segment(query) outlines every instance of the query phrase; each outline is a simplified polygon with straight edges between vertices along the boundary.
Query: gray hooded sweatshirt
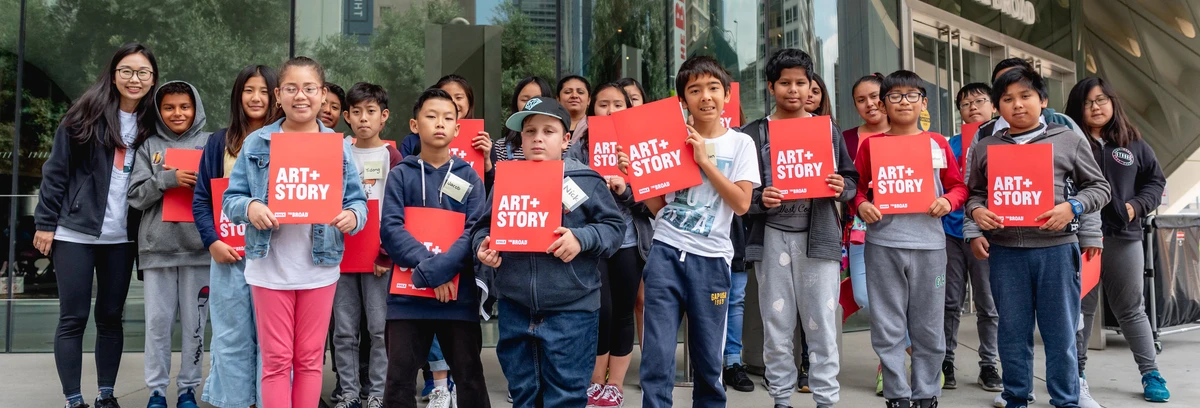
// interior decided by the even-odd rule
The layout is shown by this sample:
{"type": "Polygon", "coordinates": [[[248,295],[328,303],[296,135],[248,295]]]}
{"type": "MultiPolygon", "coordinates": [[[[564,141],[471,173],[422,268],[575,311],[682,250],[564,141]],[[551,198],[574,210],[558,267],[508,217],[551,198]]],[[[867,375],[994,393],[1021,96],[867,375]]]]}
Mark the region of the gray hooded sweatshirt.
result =
{"type": "Polygon", "coordinates": [[[138,233],[139,269],[146,269],[210,265],[211,255],[202,242],[194,223],[162,221],[164,192],[180,186],[176,179],[176,170],[163,170],[167,148],[203,150],[211,133],[202,130],[206,122],[205,111],[199,94],[195,87],[184,82],[191,90],[195,114],[192,126],[182,134],[177,134],[169,129],[161,116],[157,115],[158,91],[154,96],[156,104],[157,132],[138,147],[135,156],[128,194],[128,202],[131,207],[143,211],[138,233]]]}

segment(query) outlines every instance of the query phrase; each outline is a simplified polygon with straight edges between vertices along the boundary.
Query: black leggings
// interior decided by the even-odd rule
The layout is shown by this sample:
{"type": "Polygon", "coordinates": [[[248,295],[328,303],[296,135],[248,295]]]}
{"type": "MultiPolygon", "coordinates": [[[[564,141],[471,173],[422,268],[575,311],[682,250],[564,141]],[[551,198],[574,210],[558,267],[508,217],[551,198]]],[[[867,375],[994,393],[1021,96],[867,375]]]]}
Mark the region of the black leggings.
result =
{"type": "Polygon", "coordinates": [[[83,337],[92,301],[92,287],[96,286],[95,311],[96,340],[95,347],[95,361],[99,387],[114,387],[123,351],[123,335],[122,318],[137,249],[134,243],[103,245],[81,244],[59,241],[54,241],[52,250],[60,301],[60,319],[57,327],[54,344],[55,360],[64,395],[69,396],[80,393],[83,337]]]}
{"type": "Polygon", "coordinates": [[[616,357],[627,356],[632,352],[635,334],[634,306],[642,277],[642,273],[645,263],[641,258],[637,247],[619,249],[613,256],[598,264],[602,281],[601,296],[601,307],[599,313],[599,335],[597,345],[597,355],[611,354],[616,357]]]}

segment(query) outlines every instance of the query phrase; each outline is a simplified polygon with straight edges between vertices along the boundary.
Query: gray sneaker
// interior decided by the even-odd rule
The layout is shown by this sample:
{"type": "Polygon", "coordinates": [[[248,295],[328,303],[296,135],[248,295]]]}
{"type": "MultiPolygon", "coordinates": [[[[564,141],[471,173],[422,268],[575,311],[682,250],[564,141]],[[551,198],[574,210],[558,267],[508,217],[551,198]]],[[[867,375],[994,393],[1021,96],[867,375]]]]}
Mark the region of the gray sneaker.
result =
{"type": "Polygon", "coordinates": [[[384,404],[383,403],[383,398],[375,396],[370,396],[367,401],[366,408],[383,408],[384,404]]]}

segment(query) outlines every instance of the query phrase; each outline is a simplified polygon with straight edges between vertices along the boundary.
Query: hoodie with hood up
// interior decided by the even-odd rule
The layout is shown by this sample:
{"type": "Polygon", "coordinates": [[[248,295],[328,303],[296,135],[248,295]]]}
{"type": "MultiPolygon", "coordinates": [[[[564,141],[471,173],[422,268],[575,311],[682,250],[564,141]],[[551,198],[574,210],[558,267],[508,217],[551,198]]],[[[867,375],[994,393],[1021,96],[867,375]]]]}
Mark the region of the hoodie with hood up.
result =
{"type": "Polygon", "coordinates": [[[161,86],[153,97],[156,102],[155,109],[157,132],[137,148],[128,193],[128,202],[130,206],[143,212],[138,231],[138,269],[146,269],[188,266],[204,266],[210,264],[211,257],[194,223],[174,222],[162,222],[164,192],[180,186],[176,179],[176,170],[163,170],[167,148],[202,150],[207,143],[211,133],[202,130],[206,122],[205,111],[197,88],[183,81],[191,90],[195,115],[191,127],[182,134],[177,134],[168,128],[163,118],[159,116],[157,103],[161,86]]]}

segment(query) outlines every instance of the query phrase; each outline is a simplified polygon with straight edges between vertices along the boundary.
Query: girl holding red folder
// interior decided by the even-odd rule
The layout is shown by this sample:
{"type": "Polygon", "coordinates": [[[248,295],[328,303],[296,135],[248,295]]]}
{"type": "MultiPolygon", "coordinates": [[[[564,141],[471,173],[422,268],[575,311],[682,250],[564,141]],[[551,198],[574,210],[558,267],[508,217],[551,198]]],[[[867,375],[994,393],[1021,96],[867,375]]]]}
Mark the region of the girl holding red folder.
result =
{"type": "Polygon", "coordinates": [[[286,62],[280,70],[280,86],[274,90],[285,117],[258,130],[246,138],[242,154],[236,160],[225,196],[225,213],[234,223],[253,225],[246,232],[246,281],[251,285],[263,367],[261,386],[264,408],[296,406],[301,407],[318,406],[321,389],[321,368],[326,337],[344,244],[342,234],[355,234],[366,224],[366,202],[357,170],[350,155],[349,144],[343,141],[341,212],[327,224],[280,224],[269,207],[268,190],[270,183],[271,137],[279,133],[333,133],[317,121],[317,113],[326,93],[323,69],[317,62],[306,57],[296,57],[286,62]]]}
{"type": "Polygon", "coordinates": [[[209,301],[210,325],[213,334],[210,347],[211,367],[203,389],[202,400],[218,407],[241,408],[262,404],[258,397],[258,371],[261,367],[251,296],[251,289],[244,276],[245,260],[233,246],[221,241],[216,226],[221,223],[219,212],[214,209],[216,195],[225,193],[213,190],[213,180],[229,176],[247,136],[272,121],[279,113],[273,90],[278,87],[278,78],[273,68],[262,65],[248,65],[236,77],[231,93],[231,102],[228,128],[218,130],[210,138],[204,149],[193,198],[193,215],[202,240],[212,257],[209,272],[210,297],[209,301]]]}

